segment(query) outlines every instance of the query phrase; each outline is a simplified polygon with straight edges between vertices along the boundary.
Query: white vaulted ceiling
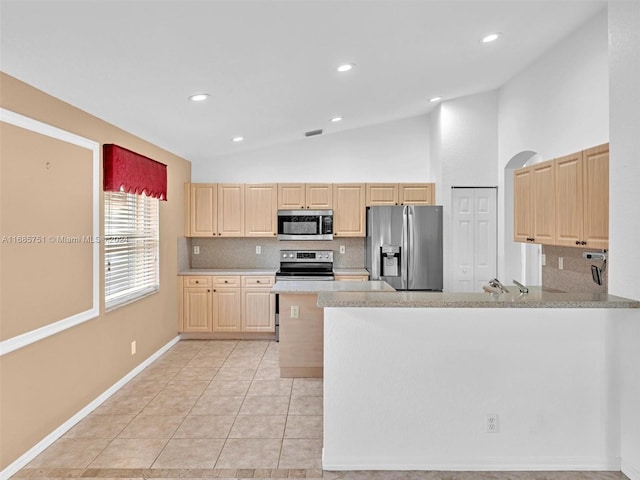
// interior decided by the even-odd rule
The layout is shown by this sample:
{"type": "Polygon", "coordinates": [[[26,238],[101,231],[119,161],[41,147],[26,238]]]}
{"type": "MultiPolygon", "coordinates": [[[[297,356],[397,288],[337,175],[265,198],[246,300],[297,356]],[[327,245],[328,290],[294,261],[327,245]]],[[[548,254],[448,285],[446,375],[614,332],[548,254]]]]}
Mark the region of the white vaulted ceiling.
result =
{"type": "Polygon", "coordinates": [[[325,134],[428,113],[433,107],[430,97],[453,98],[496,88],[605,6],[604,1],[404,1],[400,0],[286,1],[112,1],[59,1],[1,0],[0,70],[192,161],[205,162],[220,154],[299,140],[305,131],[324,128],[325,134]],[[501,31],[501,39],[486,46],[479,41],[485,34],[501,31]],[[208,101],[196,104],[186,100],[189,95],[202,92],[210,93],[208,101]],[[348,73],[337,73],[337,65],[354,62],[357,66],[348,73]],[[329,122],[335,116],[345,117],[341,123],[329,122]],[[231,142],[235,136],[244,136],[244,142],[231,142]]]}

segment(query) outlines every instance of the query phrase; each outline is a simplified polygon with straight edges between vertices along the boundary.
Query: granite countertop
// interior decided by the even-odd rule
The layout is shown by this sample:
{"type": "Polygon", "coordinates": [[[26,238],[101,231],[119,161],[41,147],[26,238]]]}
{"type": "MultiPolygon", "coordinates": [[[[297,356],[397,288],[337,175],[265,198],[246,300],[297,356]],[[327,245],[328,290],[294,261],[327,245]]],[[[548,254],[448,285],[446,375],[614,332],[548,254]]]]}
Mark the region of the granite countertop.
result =
{"type": "Polygon", "coordinates": [[[281,294],[305,294],[325,292],[366,292],[371,295],[375,295],[384,292],[394,292],[395,290],[384,281],[289,281],[279,281],[272,287],[271,292],[281,294]]]}
{"type": "Polygon", "coordinates": [[[319,292],[318,301],[318,307],[375,307],[379,308],[392,307],[417,308],[640,308],[640,302],[607,294],[565,293],[544,291],[539,287],[529,287],[529,293],[521,296],[516,288],[514,293],[493,294],[485,293],[454,293],[432,292],[380,292],[373,294],[361,291],[350,292],[332,291],[319,292]]]}
{"type": "Polygon", "coordinates": [[[203,268],[201,269],[193,268],[179,271],[177,275],[209,275],[213,276],[218,275],[267,275],[274,276],[277,269],[275,268],[270,269],[268,268],[221,268],[209,269],[203,268]]]}

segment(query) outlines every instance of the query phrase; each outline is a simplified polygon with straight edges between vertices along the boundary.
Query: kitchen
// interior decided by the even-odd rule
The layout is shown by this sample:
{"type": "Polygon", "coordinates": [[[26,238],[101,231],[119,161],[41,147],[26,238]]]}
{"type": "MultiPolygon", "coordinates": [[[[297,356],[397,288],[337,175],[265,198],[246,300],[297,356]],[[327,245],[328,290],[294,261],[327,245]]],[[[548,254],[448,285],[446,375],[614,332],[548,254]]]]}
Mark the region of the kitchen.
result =
{"type": "MultiPolygon", "coordinates": [[[[499,89],[444,101],[430,117],[419,116],[299,141],[283,147],[273,146],[258,151],[224,155],[214,168],[195,161],[191,167],[181,159],[95,119],[43,93],[3,75],[2,107],[99,141],[123,144],[169,165],[169,202],[162,203],[161,293],[116,311],[104,313],[95,321],[3,356],[3,391],[25,392],[16,397],[3,397],[3,438],[16,437],[14,432],[24,432],[25,440],[3,446],[3,468],[94,398],[175,336],[175,315],[166,312],[177,310],[177,260],[178,238],[182,238],[184,209],[181,200],[184,183],[212,181],[246,183],[271,181],[370,182],[404,182],[412,180],[389,166],[390,155],[422,181],[435,180],[439,203],[450,213],[448,193],[452,185],[498,185],[499,205],[506,205],[502,169],[520,152],[533,149],[548,159],[609,141],[612,149],[611,174],[611,248],[609,293],[638,299],[634,272],[638,262],[637,251],[627,239],[637,234],[633,205],[638,203],[634,179],[638,176],[633,163],[627,162],[638,143],[632,128],[635,112],[631,109],[634,88],[626,83],[626,78],[638,78],[633,61],[624,61],[624,52],[616,41],[607,46],[607,30],[615,41],[633,17],[633,6],[611,2],[604,12],[567,37],[499,89]],[[469,141],[460,144],[447,126],[460,125],[459,135],[469,141]],[[300,158],[324,168],[308,174],[300,158]],[[129,342],[138,339],[138,355],[129,356],[129,342]],[[82,388],[83,394],[62,397],[57,391],[70,392],[82,388]],[[336,154],[336,142],[350,159],[348,170],[345,157],[336,154]],[[104,348],[96,350],[95,335],[104,339],[104,348]],[[17,371],[31,379],[23,388],[17,371]],[[569,70],[581,73],[568,79],[564,74],[569,70]],[[273,176],[274,164],[285,174],[273,176]],[[56,400],[53,405],[44,401],[45,396],[56,400]],[[78,387],[80,377],[86,381],[85,387],[78,387]],[[69,372],[63,379],[57,371],[69,372]]],[[[621,395],[621,457],[632,468],[637,469],[637,415],[632,407],[637,394],[632,375],[635,323],[621,322],[620,342],[624,345],[621,372],[626,390],[621,395]]],[[[503,279],[520,278],[520,248],[507,240],[507,214],[498,218],[500,263],[497,277],[503,279]]],[[[10,207],[3,197],[3,219],[10,207]]],[[[25,78],[29,84],[38,85],[37,77],[25,78]]],[[[449,247],[445,236],[445,259],[449,247]]],[[[255,256],[255,241],[249,250],[255,256]]],[[[353,250],[346,244],[346,256],[353,250]]],[[[7,321],[3,314],[3,331],[7,321]]]]}

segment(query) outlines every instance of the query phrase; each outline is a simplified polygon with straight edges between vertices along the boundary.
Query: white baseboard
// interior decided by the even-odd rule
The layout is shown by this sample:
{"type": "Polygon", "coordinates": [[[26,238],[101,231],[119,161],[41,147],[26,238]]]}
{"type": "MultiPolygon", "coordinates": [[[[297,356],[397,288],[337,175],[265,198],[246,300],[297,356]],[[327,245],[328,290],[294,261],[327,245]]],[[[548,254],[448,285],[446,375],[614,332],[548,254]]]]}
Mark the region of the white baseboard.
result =
{"type": "Polygon", "coordinates": [[[621,472],[625,475],[631,480],[640,480],[640,470],[631,465],[623,460],[622,459],[621,466],[621,472]]]}
{"type": "MultiPolygon", "coordinates": [[[[323,450],[322,469],[330,471],[370,470],[399,470],[450,471],[621,471],[619,458],[561,457],[501,457],[497,458],[489,457],[429,458],[387,458],[373,457],[369,458],[347,457],[328,457],[323,450]]],[[[633,477],[629,477],[633,480],[640,480],[633,477]]]]}
{"type": "Polygon", "coordinates": [[[177,336],[153,354],[95,399],[52,432],[3,470],[0,473],[0,480],[6,480],[23,468],[37,456],[80,421],[93,411],[143,370],[157,359],[181,339],[177,336]]]}

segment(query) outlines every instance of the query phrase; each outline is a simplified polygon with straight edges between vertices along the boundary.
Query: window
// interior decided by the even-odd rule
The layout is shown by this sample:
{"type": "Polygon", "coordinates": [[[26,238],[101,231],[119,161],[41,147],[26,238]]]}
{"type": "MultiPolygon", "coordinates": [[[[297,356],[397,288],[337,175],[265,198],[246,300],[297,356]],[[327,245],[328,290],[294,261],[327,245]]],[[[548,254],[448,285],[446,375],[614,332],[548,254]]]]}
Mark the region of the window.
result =
{"type": "Polygon", "coordinates": [[[119,192],[105,192],[105,303],[107,309],[112,309],[159,290],[159,199],[121,191],[119,192]]]}

